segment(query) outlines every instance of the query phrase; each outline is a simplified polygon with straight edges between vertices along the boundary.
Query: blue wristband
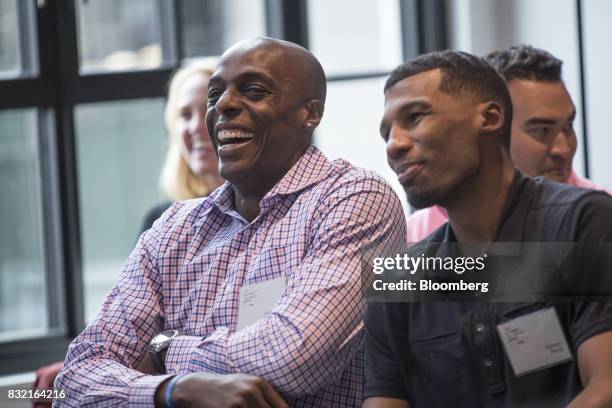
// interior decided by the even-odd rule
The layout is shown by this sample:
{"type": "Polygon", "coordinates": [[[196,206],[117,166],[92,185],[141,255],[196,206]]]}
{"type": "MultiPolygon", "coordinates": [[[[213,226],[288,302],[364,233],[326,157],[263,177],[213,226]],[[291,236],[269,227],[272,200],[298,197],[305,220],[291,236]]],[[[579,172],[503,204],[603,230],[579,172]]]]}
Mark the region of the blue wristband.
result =
{"type": "Polygon", "coordinates": [[[177,375],[171,379],[165,391],[165,403],[167,407],[168,408],[174,408],[174,406],[172,402],[172,395],[175,387],[177,383],[184,375],[185,374],[181,375],[177,375]]]}

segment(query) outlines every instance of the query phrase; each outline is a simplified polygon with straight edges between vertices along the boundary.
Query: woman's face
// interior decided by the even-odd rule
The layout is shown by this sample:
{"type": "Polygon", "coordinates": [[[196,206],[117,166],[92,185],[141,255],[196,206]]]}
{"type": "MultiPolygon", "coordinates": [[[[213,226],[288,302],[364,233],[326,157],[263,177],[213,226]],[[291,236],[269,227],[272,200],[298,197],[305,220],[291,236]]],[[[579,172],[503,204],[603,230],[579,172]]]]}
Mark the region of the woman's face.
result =
{"type": "Polygon", "coordinates": [[[179,89],[178,102],[179,117],[176,124],[178,134],[182,136],[183,144],[182,154],[192,172],[197,175],[218,175],[218,163],[214,148],[207,131],[204,119],[206,111],[207,101],[208,75],[201,73],[197,73],[192,75],[183,82],[179,89]]]}

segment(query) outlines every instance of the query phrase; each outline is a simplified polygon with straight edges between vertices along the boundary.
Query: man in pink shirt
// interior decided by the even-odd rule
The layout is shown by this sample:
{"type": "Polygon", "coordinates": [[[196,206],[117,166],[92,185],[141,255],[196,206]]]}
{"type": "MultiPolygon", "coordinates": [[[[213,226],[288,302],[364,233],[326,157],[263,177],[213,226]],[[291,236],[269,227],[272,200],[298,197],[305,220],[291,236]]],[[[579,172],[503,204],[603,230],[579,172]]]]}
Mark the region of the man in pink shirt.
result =
{"type": "MultiPolygon", "coordinates": [[[[606,189],[589,180],[581,177],[572,170],[572,163],[578,142],[572,125],[577,111],[561,77],[562,61],[545,51],[524,45],[518,45],[503,51],[496,51],[489,54],[484,58],[506,79],[513,105],[513,114],[510,153],[515,166],[528,176],[544,176],[556,181],[580,187],[601,190],[606,189]]],[[[447,213],[443,208],[436,206],[417,211],[407,218],[407,242],[419,242],[447,221],[447,213]]]]}

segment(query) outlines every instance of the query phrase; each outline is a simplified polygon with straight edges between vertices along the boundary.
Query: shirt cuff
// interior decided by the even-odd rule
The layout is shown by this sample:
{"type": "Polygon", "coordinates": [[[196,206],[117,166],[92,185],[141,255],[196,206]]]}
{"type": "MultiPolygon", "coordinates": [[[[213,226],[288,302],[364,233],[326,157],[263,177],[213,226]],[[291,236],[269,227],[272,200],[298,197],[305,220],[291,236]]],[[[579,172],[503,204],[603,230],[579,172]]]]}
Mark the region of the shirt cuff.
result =
{"type": "Polygon", "coordinates": [[[168,350],[165,361],[166,371],[169,373],[180,373],[203,372],[222,374],[234,373],[232,365],[227,355],[228,352],[225,346],[229,332],[226,328],[220,328],[211,335],[205,338],[201,337],[184,335],[176,337],[172,342],[168,350]]]}
{"type": "Polygon", "coordinates": [[[195,336],[180,335],[172,340],[167,352],[165,362],[166,372],[177,374],[189,373],[192,359],[193,359],[198,347],[204,338],[195,336]]]}
{"type": "Polygon", "coordinates": [[[157,376],[147,375],[139,378],[131,385],[129,393],[128,407],[141,408],[149,408],[154,406],[154,397],[157,386],[173,375],[166,375],[155,375],[157,376]]]}

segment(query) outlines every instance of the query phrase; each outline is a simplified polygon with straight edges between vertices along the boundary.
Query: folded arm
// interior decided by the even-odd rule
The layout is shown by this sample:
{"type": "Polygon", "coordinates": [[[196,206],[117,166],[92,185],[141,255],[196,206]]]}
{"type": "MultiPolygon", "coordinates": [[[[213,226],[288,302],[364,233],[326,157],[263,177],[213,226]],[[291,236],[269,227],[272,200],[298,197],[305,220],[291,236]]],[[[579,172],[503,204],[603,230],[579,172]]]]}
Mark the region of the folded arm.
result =
{"type": "Polygon", "coordinates": [[[144,233],[129,258],[118,282],[107,297],[98,317],[70,345],[64,366],[55,383],[55,387],[66,391],[67,398],[56,402],[56,407],[150,406],[155,389],[167,376],[144,375],[133,368],[140,359],[148,341],[162,329],[164,320],[162,302],[161,281],[155,261],[161,222],[157,222],[153,229],[144,233]]]}

